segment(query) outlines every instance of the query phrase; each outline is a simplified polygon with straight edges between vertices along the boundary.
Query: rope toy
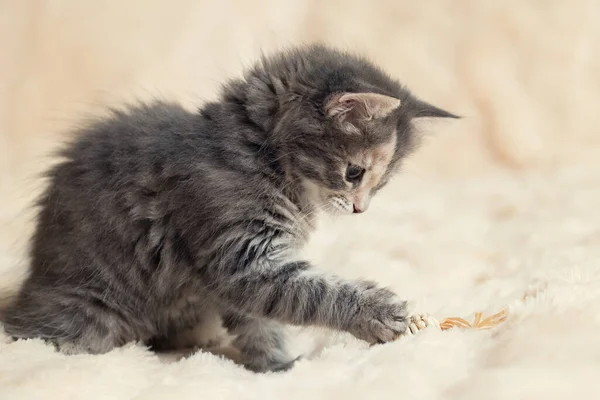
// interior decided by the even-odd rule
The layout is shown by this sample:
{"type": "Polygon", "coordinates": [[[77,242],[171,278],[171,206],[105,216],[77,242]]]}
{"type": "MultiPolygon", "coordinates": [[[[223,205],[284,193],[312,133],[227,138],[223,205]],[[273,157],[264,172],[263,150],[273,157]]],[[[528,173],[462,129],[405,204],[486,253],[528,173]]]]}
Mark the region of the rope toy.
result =
{"type": "Polygon", "coordinates": [[[483,314],[480,312],[475,313],[475,317],[473,323],[470,323],[465,319],[457,317],[453,317],[444,319],[440,322],[435,318],[427,314],[417,314],[410,317],[409,327],[406,332],[406,335],[411,336],[428,327],[433,326],[443,331],[451,329],[455,327],[469,329],[489,329],[497,326],[506,320],[507,316],[507,310],[505,309],[482,320],[483,314]]]}
{"type": "MultiPolygon", "coordinates": [[[[441,322],[435,318],[427,314],[417,314],[409,317],[409,327],[403,336],[413,336],[422,330],[428,327],[433,326],[443,331],[451,329],[456,327],[466,329],[488,329],[493,328],[504,322],[508,316],[507,308],[482,320],[483,314],[480,312],[475,313],[474,323],[470,323],[464,319],[459,317],[444,318],[441,322]]],[[[520,300],[524,303],[531,299],[535,298],[547,290],[548,284],[544,282],[538,282],[529,289],[520,300]]]]}

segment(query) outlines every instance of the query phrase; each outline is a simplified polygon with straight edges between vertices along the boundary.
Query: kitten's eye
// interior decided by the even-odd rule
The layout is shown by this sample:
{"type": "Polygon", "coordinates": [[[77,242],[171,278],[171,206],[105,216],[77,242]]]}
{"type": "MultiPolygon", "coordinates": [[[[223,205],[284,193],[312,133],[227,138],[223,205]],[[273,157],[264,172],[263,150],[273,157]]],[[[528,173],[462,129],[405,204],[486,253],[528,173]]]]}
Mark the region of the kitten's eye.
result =
{"type": "Polygon", "coordinates": [[[360,181],[364,175],[365,169],[359,166],[351,164],[349,164],[346,170],[346,177],[345,175],[346,180],[352,183],[355,183],[360,181]]]}

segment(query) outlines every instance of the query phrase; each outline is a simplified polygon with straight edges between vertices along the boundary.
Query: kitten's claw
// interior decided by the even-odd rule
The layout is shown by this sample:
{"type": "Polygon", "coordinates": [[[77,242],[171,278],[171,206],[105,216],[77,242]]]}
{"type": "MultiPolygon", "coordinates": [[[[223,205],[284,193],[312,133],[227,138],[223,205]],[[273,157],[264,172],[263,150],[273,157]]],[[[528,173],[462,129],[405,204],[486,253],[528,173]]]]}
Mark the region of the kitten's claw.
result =
{"type": "Polygon", "coordinates": [[[420,331],[425,329],[428,327],[432,326],[440,329],[440,324],[438,320],[427,314],[418,314],[410,316],[408,322],[408,328],[405,335],[411,336],[415,335],[420,331]]]}

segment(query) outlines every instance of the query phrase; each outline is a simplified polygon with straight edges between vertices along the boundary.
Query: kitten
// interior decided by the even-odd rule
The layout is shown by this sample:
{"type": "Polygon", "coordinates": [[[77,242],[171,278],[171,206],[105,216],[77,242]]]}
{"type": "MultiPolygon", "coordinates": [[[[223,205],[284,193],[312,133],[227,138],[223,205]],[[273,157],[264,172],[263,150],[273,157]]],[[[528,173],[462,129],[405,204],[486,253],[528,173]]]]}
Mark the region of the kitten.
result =
{"type": "Polygon", "coordinates": [[[103,353],[132,341],[163,342],[219,315],[225,328],[237,337],[234,344],[240,351],[241,363],[253,371],[285,370],[295,359],[286,351],[282,324],[325,327],[346,331],[373,344],[391,341],[407,329],[405,302],[390,291],[367,281],[351,281],[327,275],[296,255],[296,250],[306,242],[319,210],[340,215],[365,212],[373,195],[386,184],[417,141],[410,122],[419,117],[457,117],[418,99],[366,59],[319,45],[288,50],[262,60],[241,79],[225,84],[219,101],[207,104],[192,114],[176,104],[157,102],[112,112],[112,117],[89,124],[63,152],[64,160],[49,172],[50,184],[39,203],[40,210],[32,243],[30,276],[2,319],[7,333],[15,338],[44,338],[68,352],[103,353]]]}

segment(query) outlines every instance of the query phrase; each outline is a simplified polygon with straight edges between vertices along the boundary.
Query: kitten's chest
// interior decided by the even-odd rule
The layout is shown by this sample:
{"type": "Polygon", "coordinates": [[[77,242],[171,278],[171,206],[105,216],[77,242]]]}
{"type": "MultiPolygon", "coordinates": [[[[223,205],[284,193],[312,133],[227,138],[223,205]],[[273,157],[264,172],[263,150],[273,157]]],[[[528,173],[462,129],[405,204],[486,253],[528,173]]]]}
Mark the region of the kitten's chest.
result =
{"type": "Polygon", "coordinates": [[[298,250],[302,249],[309,241],[311,236],[316,228],[316,220],[313,215],[300,212],[297,212],[290,224],[292,236],[292,239],[290,243],[290,246],[295,249],[298,250]]]}

